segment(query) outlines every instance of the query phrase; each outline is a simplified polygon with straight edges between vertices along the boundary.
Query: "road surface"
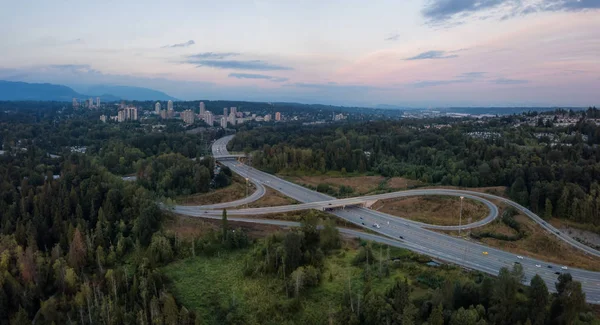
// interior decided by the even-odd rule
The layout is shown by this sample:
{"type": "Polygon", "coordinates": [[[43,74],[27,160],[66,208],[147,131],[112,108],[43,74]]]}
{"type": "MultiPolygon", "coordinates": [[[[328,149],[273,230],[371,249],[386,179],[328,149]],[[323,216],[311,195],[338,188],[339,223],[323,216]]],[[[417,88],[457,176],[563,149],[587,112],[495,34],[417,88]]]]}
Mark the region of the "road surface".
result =
{"type": "MultiPolygon", "coordinates": [[[[555,290],[556,272],[569,272],[576,280],[581,282],[588,302],[600,305],[600,273],[568,267],[566,271],[562,266],[527,257],[519,258],[514,254],[463,239],[435,232],[408,220],[360,207],[355,207],[331,211],[331,213],[347,221],[370,229],[388,238],[361,233],[356,235],[368,239],[381,240],[391,245],[401,247],[445,261],[494,275],[503,267],[511,268],[517,262],[523,266],[527,283],[536,273],[542,277],[551,291],[555,290]]],[[[235,172],[256,182],[272,188],[300,202],[307,203],[334,201],[334,198],[283,180],[275,176],[262,172],[233,160],[225,159],[219,161],[229,167],[235,172]]],[[[466,194],[484,197],[503,201],[522,211],[560,239],[592,255],[600,256],[600,252],[574,243],[572,239],[559,233],[556,229],[525,208],[509,200],[488,194],[466,191],[457,191],[466,194]]],[[[213,155],[227,156],[226,144],[234,136],[228,136],[215,141],[213,145],[213,155]]],[[[229,220],[285,225],[285,221],[241,218],[231,218],[229,220]]],[[[189,210],[177,210],[178,213],[209,218],[221,218],[207,213],[199,213],[189,210]]],[[[263,208],[275,212],[277,207],[263,208]]]]}

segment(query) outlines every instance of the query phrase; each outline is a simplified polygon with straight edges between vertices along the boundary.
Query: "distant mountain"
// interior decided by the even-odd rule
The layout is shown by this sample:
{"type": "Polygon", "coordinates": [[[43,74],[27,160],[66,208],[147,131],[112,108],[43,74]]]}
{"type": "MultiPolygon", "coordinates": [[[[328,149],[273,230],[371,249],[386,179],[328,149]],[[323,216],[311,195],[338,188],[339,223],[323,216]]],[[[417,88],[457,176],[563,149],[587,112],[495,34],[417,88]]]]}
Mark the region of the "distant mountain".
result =
{"type": "Polygon", "coordinates": [[[123,99],[128,100],[175,100],[177,99],[162,92],[146,88],[122,86],[90,86],[83,91],[79,92],[67,86],[45,83],[33,83],[6,81],[0,80],[0,100],[11,101],[21,101],[25,100],[38,101],[70,101],[74,98],[83,99],[100,97],[103,102],[119,101],[123,99]]]}
{"type": "Polygon", "coordinates": [[[7,100],[11,101],[22,100],[45,101],[71,101],[73,97],[85,97],[67,86],[44,83],[36,83],[14,82],[0,80],[0,100],[7,100]]]}
{"type": "Polygon", "coordinates": [[[96,85],[80,87],[80,91],[90,94],[110,94],[124,100],[137,100],[141,101],[148,100],[178,100],[175,98],[170,96],[163,92],[147,88],[127,86],[96,85]]]}

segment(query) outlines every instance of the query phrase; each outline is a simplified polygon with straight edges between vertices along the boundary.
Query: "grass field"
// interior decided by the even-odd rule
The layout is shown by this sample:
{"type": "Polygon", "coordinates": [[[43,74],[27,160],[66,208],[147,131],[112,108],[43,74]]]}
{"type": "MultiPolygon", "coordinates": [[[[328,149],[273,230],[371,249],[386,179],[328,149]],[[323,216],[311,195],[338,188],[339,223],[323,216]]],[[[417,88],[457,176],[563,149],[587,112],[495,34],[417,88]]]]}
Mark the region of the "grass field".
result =
{"type": "Polygon", "coordinates": [[[255,191],[255,187],[251,184],[247,191],[245,181],[236,175],[232,178],[232,182],[229,186],[206,193],[200,193],[182,197],[176,199],[177,204],[186,205],[201,205],[221,203],[237,200],[246,197],[247,192],[249,196],[255,191]]]}
{"type": "Polygon", "coordinates": [[[249,209],[250,208],[267,207],[278,206],[296,204],[299,202],[278,192],[266,186],[266,192],[264,196],[258,200],[254,202],[248,204],[249,209]]]}
{"type": "MultiPolygon", "coordinates": [[[[221,226],[221,220],[211,219],[194,218],[186,216],[171,214],[168,219],[164,223],[164,227],[165,231],[175,233],[180,239],[190,239],[197,238],[212,230],[219,230],[221,226]]],[[[250,238],[261,238],[271,233],[282,230],[279,226],[241,222],[229,221],[230,228],[240,228],[244,229],[250,238]]]]}
{"type": "Polygon", "coordinates": [[[393,190],[401,190],[418,185],[421,182],[398,177],[390,178],[388,179],[382,176],[366,176],[362,175],[356,176],[333,176],[326,174],[327,175],[309,176],[288,176],[284,178],[299,185],[307,187],[315,188],[320,184],[324,184],[328,185],[336,191],[338,191],[342,185],[353,188],[354,192],[346,196],[358,196],[376,193],[377,192],[387,192],[393,190]]]}
{"type": "MultiPolygon", "coordinates": [[[[223,253],[216,257],[201,257],[189,258],[169,265],[163,268],[163,272],[171,281],[171,288],[176,298],[188,308],[195,311],[205,324],[221,324],[229,311],[235,310],[235,314],[243,315],[244,324],[328,324],[329,316],[339,311],[343,295],[350,288],[355,297],[362,293],[365,285],[365,269],[350,264],[356,253],[356,242],[353,241],[340,250],[327,257],[320,285],[307,291],[297,299],[288,297],[284,291],[282,279],[278,279],[274,276],[250,277],[243,274],[247,250],[223,253]]],[[[389,276],[379,276],[372,265],[370,272],[370,287],[377,292],[383,292],[398,279],[403,282],[405,278],[418,286],[411,294],[412,299],[428,294],[432,289],[415,282],[418,276],[424,274],[442,275],[446,278],[455,279],[467,276],[457,268],[432,268],[416,262],[414,254],[402,249],[391,248],[389,254],[390,260],[394,260],[389,276]]],[[[387,258],[387,248],[373,245],[373,254],[387,258]]]]}
{"type": "MultiPolygon", "coordinates": [[[[373,205],[373,209],[396,216],[429,224],[440,225],[458,225],[460,214],[460,199],[457,197],[441,196],[420,196],[416,197],[411,197],[382,200],[373,205]]],[[[490,212],[482,203],[467,198],[463,200],[462,223],[467,224],[469,219],[473,222],[483,219],[490,212]]]]}

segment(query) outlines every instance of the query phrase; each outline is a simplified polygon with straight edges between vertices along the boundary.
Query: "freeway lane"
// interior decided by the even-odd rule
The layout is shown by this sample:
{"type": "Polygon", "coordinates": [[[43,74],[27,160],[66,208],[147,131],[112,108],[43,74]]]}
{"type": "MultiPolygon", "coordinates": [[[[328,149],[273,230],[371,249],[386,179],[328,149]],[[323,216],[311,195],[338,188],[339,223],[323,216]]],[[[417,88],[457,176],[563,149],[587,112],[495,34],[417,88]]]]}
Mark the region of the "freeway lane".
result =
{"type": "MultiPolygon", "coordinates": [[[[498,208],[491,202],[478,196],[462,191],[430,189],[424,189],[422,190],[412,190],[343,199],[338,199],[323,201],[281,206],[259,208],[228,210],[229,215],[247,216],[248,215],[259,215],[273,213],[279,213],[312,209],[322,210],[337,207],[341,208],[347,206],[352,206],[359,205],[365,202],[383,199],[414,196],[435,195],[464,196],[483,203],[489,210],[488,215],[483,219],[473,223],[460,226],[446,226],[432,225],[410,220],[405,221],[414,226],[440,230],[449,230],[468,229],[482,226],[494,220],[498,215],[498,208]]],[[[221,211],[215,210],[215,205],[208,206],[175,206],[174,211],[180,213],[184,212],[195,216],[208,215],[221,215],[221,211]]],[[[390,220],[397,219],[397,217],[382,213],[380,214],[387,216],[386,220],[390,220]]],[[[232,201],[230,206],[239,206],[238,201],[232,201]]],[[[222,203],[218,208],[227,208],[226,204],[222,203]]]]}
{"type": "MultiPolygon", "coordinates": [[[[491,274],[496,275],[501,267],[512,267],[513,263],[518,262],[523,265],[525,274],[528,280],[537,273],[545,280],[549,288],[553,291],[557,276],[554,272],[568,272],[572,274],[573,278],[581,282],[588,302],[600,304],[600,273],[584,270],[570,268],[566,271],[561,269],[561,266],[530,258],[518,259],[514,254],[469,241],[435,232],[411,223],[407,220],[391,216],[365,208],[349,208],[344,210],[331,211],[333,214],[357,225],[367,227],[378,233],[389,237],[387,241],[426,255],[491,274]],[[380,227],[372,227],[375,223],[380,227]],[[488,255],[481,254],[485,251],[488,255]]],[[[308,189],[231,160],[223,160],[222,163],[228,166],[235,172],[279,191],[288,196],[305,203],[328,201],[334,198],[308,189]]],[[[509,200],[481,193],[465,191],[456,191],[468,194],[501,200],[520,209],[537,222],[535,215],[528,210],[509,200]]],[[[218,139],[213,145],[213,154],[227,155],[226,144],[233,136],[218,139]]],[[[564,236],[558,236],[564,241],[576,247],[581,248],[572,243],[564,236]]],[[[545,229],[554,230],[553,226],[541,224],[545,229]]],[[[255,219],[251,222],[264,222],[264,220],[255,219]]],[[[188,211],[180,211],[184,214],[193,214],[188,211]]],[[[218,219],[218,216],[205,216],[218,219]]],[[[367,238],[367,233],[360,236],[367,238]]]]}

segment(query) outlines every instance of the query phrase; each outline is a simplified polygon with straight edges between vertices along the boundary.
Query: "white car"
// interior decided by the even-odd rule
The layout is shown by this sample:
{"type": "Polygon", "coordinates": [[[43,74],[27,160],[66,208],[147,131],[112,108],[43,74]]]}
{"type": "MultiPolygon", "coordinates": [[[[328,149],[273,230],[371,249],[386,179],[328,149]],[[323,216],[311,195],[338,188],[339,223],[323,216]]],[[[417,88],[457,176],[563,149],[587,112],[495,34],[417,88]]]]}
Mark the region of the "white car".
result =
{"type": "Polygon", "coordinates": [[[517,256],[518,259],[523,259],[523,257],[521,256],[517,256]]]}
{"type": "Polygon", "coordinates": [[[561,269],[567,270],[569,268],[566,266],[562,266],[561,269]]]}
{"type": "Polygon", "coordinates": [[[379,228],[380,228],[380,225],[376,223],[372,225],[374,226],[372,227],[379,228]]]}
{"type": "Polygon", "coordinates": [[[539,268],[542,266],[539,264],[534,265],[539,268]]]}

